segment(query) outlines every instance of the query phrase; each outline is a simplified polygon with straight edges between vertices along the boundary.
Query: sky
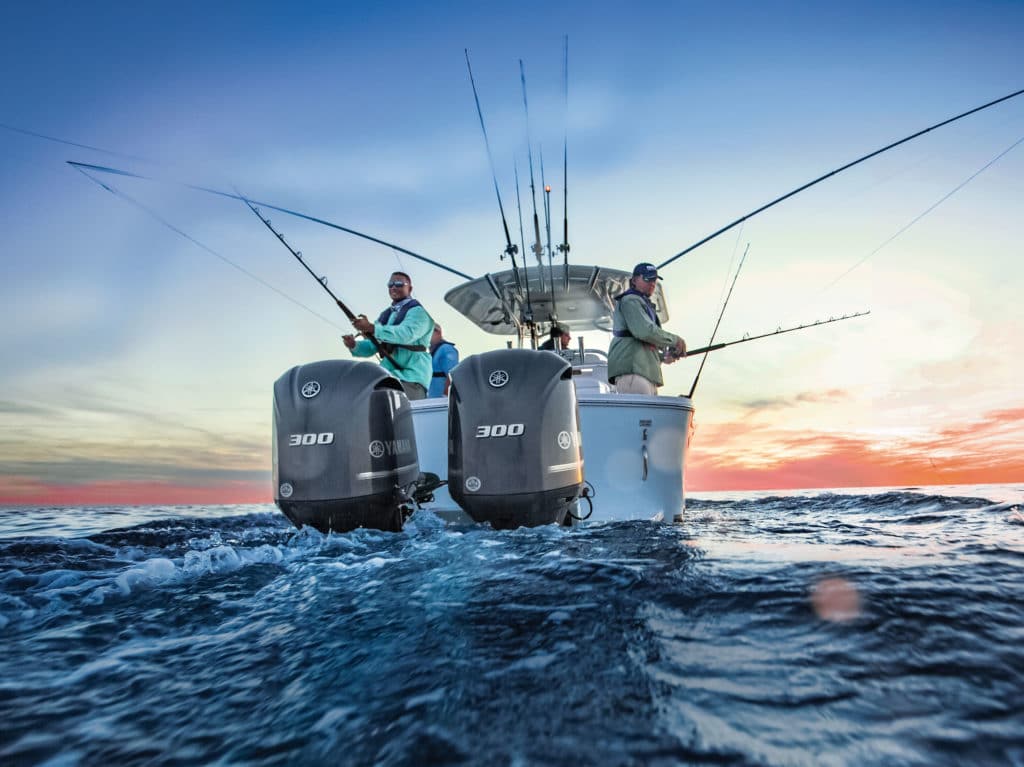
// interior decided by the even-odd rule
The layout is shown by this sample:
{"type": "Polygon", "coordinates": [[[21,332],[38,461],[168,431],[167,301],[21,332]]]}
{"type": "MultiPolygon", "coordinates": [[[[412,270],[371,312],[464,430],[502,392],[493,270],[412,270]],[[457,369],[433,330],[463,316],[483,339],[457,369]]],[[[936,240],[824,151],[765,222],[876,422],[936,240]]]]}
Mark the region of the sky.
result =
{"type": "MultiPolygon", "coordinates": [[[[506,212],[516,231],[514,169],[528,176],[519,61],[526,67],[533,162],[544,158],[557,221],[562,215],[561,151],[567,146],[570,243],[573,261],[626,269],[642,259],[661,263],[699,239],[793,188],[906,135],[1024,87],[1024,3],[1008,2],[751,3],[328,3],[6,4],[0,14],[0,214],[3,225],[0,291],[0,503],[22,505],[253,503],[270,501],[272,382],[296,363],[346,356],[339,339],[348,324],[330,300],[241,203],[186,189],[181,182],[230,190],[358,229],[473,275],[503,269],[504,236],[464,57],[469,49],[506,212]],[[67,164],[67,160],[113,166],[162,180],[97,175],[113,194],[67,164]],[[569,37],[568,101],[562,75],[564,35],[569,37]]],[[[928,134],[813,187],[689,253],[663,270],[671,329],[694,347],[708,342],[742,251],[750,247],[716,337],[723,341],[866,309],[870,316],[731,347],[709,356],[696,392],[686,491],[1024,482],[1021,202],[1024,191],[1023,95],[928,134]]],[[[388,303],[384,282],[394,268],[412,273],[416,293],[465,356],[505,344],[472,326],[441,300],[459,278],[392,250],[280,213],[271,220],[354,310],[372,315],[388,303]]],[[[666,394],[688,392],[700,360],[666,366],[666,394]]],[[[587,346],[607,347],[606,334],[586,333],[587,346]]]]}

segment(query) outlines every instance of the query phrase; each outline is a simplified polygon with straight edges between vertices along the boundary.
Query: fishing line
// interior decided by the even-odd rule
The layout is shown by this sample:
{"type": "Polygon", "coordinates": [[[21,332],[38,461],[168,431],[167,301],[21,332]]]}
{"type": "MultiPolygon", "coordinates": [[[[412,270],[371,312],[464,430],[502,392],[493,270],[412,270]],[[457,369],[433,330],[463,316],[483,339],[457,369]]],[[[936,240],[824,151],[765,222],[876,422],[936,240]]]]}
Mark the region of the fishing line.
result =
{"type": "MultiPolygon", "coordinates": [[[[320,218],[261,201],[252,200],[253,204],[326,226],[381,245],[410,256],[468,280],[473,280],[471,276],[446,265],[384,240],[320,218]]],[[[115,168],[67,160],[68,164],[77,169],[86,168],[97,172],[118,175],[155,182],[175,184],[191,189],[226,198],[246,202],[241,196],[207,187],[181,182],[172,182],[115,168]]]]}
{"type": "Polygon", "coordinates": [[[883,147],[831,171],[783,195],[728,224],[678,253],[657,266],[659,270],[672,263],[683,256],[748,219],[821,182],[856,165],[941,127],[1020,95],[1024,93],[1022,89],[942,121],[883,147]]]}
{"type": "Polygon", "coordinates": [[[393,254],[398,262],[400,269],[403,273],[409,273],[405,266],[401,258],[401,254],[397,251],[393,249],[393,254]]]}
{"type": "Polygon", "coordinates": [[[732,272],[732,266],[735,262],[735,255],[738,249],[738,244],[740,240],[745,224],[741,224],[737,232],[737,236],[732,251],[729,264],[720,293],[719,299],[721,301],[726,292],[726,287],[728,283],[729,276],[732,272]]]}
{"type": "MultiPolygon", "coordinates": [[[[710,351],[725,311],[730,299],[740,272],[745,262],[749,249],[749,242],[748,242],[735,273],[709,341],[706,349],[710,351]]],[[[694,395],[700,376],[708,358],[707,351],[705,351],[696,375],[687,396],[692,399],[694,395]]]]}
{"type": "Polygon", "coordinates": [[[81,167],[75,167],[79,172],[104,189],[141,210],[169,229],[210,254],[292,303],[337,329],[342,331],[346,329],[298,301],[263,279],[194,238],[173,224],[162,217],[152,209],[120,190],[97,179],[81,167]]]}
{"type": "MultiPolygon", "coordinates": [[[[830,213],[838,209],[847,209],[851,200],[858,200],[874,190],[911,173],[939,158],[945,157],[947,153],[945,148],[935,147],[919,158],[905,161],[883,175],[879,174],[833,201],[817,205],[811,204],[808,209],[808,215],[812,218],[830,213]]],[[[1019,121],[1018,117],[1011,115],[999,120],[994,119],[990,128],[994,131],[1012,124],[1016,125],[1019,121]]]]}
{"type": "Polygon", "coordinates": [[[980,174],[989,168],[1024,141],[1024,135],[960,183],[950,191],[898,230],[873,250],[862,258],[827,285],[819,291],[819,295],[827,291],[840,281],[930,213],[964,187],[980,174]]]}
{"type": "MultiPolygon", "coordinates": [[[[250,201],[243,196],[243,200],[248,208],[256,215],[269,231],[273,233],[280,242],[314,279],[319,283],[321,287],[333,300],[350,321],[355,322],[358,318],[356,314],[329,288],[326,276],[318,275],[303,258],[301,252],[297,251],[288,243],[283,234],[275,229],[269,219],[263,215],[250,201]]],[[[379,355],[388,361],[396,368],[400,367],[375,337],[370,333],[363,333],[364,337],[371,342],[379,355]]]]}

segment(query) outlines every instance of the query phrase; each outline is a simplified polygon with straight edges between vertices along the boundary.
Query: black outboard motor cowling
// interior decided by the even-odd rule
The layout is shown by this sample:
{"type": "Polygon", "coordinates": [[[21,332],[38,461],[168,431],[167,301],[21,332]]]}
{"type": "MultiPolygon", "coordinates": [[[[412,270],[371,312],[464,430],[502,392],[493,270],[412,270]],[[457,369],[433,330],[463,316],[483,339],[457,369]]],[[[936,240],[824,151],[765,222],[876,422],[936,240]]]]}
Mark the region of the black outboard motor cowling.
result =
{"type": "Polygon", "coordinates": [[[406,515],[406,489],[420,476],[411,408],[399,381],[375,363],[344,360],[328,360],[294,367],[281,376],[274,385],[274,426],[273,465],[276,504],[297,527],[308,524],[323,532],[334,531],[343,532],[362,527],[400,532],[406,515]]]}
{"type": "Polygon", "coordinates": [[[451,498],[477,522],[488,522],[496,529],[564,522],[577,499],[583,483],[583,462],[580,441],[578,408],[570,364],[555,353],[520,349],[506,349],[470,356],[453,369],[449,398],[449,430],[448,485],[451,498]]]}

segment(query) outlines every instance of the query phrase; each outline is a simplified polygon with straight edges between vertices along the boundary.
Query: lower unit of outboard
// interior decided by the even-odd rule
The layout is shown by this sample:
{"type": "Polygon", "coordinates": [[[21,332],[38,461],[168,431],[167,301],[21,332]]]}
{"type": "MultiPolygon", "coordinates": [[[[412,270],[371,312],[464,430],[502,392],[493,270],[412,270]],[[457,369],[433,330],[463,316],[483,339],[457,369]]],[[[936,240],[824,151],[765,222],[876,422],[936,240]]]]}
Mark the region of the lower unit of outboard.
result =
{"type": "Polygon", "coordinates": [[[360,527],[400,531],[411,506],[406,492],[420,474],[410,405],[399,381],[375,363],[343,360],[328,360],[294,367],[281,376],[274,385],[274,418],[273,467],[276,505],[298,527],[309,524],[321,531],[348,531],[360,527]]]}
{"type": "Polygon", "coordinates": [[[453,370],[449,398],[449,431],[448,486],[451,497],[476,522],[488,522],[496,529],[564,522],[577,501],[583,482],[583,465],[577,404],[570,363],[551,352],[508,348],[468,357],[453,370]]]}

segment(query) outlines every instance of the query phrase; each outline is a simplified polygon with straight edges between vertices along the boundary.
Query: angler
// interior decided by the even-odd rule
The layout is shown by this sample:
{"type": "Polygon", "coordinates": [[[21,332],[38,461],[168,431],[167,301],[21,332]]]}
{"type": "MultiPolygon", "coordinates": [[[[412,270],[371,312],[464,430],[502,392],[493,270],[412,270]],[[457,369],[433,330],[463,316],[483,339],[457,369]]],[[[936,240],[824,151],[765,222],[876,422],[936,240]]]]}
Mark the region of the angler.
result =
{"type": "Polygon", "coordinates": [[[432,361],[428,349],[435,322],[418,301],[411,297],[413,287],[411,279],[405,272],[393,272],[387,284],[392,304],[381,313],[376,322],[371,322],[364,316],[357,317],[351,324],[368,339],[356,342],[354,335],[343,335],[343,342],[355,357],[370,357],[377,351],[377,344],[388,355],[382,366],[400,380],[409,400],[424,400],[433,375],[432,361]],[[370,341],[371,336],[378,344],[370,341]]]}
{"type": "Polygon", "coordinates": [[[679,336],[663,329],[655,307],[650,300],[660,276],[652,263],[639,263],[634,268],[629,285],[629,289],[615,297],[616,307],[613,316],[613,335],[608,356],[608,380],[615,385],[618,393],[642,394],[655,397],[658,388],[664,384],[660,366],[663,361],[670,363],[687,353],[685,341],[679,336]],[[665,356],[664,349],[674,351],[673,355],[665,356]]]}

